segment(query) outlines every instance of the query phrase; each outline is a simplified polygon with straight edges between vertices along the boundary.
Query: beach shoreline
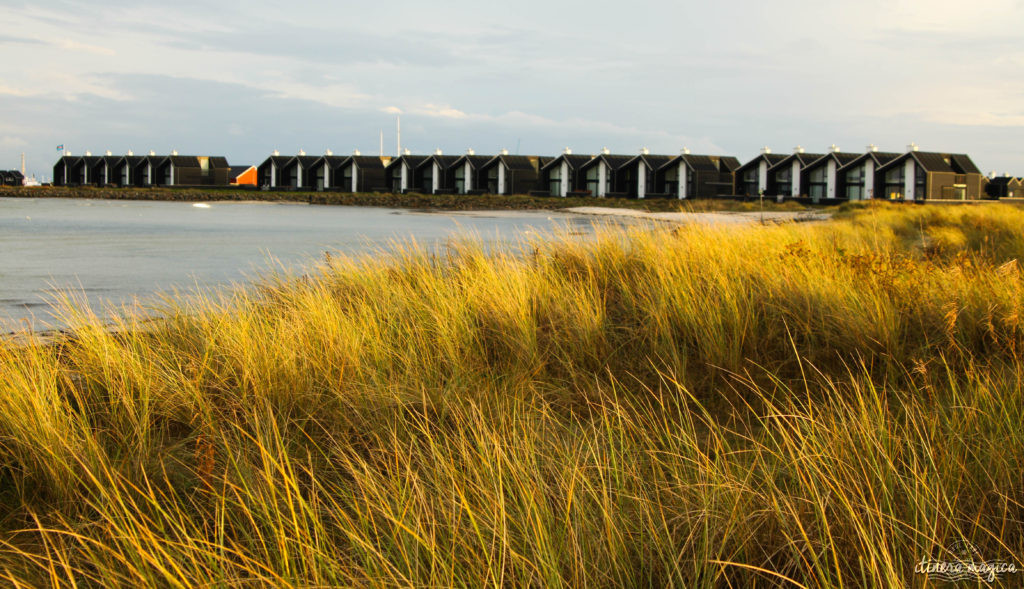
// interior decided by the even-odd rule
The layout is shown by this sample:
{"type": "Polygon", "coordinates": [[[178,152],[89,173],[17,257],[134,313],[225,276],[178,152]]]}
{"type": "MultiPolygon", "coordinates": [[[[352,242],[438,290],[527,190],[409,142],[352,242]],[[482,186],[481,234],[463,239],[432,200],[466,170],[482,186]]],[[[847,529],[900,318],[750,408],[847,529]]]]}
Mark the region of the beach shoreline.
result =
{"type": "MultiPolygon", "coordinates": [[[[751,211],[762,206],[757,202],[730,197],[696,200],[604,198],[590,197],[560,197],[482,194],[478,195],[449,194],[391,193],[355,193],[335,191],[310,192],[277,190],[269,191],[251,189],[214,187],[206,188],[144,188],[140,187],[122,188],[72,187],[0,187],[0,197],[23,198],[59,198],[145,201],[306,204],[453,211],[532,210],[557,210],[598,205],[602,208],[656,212],[705,211],[751,211]]],[[[765,211],[801,211],[818,209],[793,202],[779,204],[765,202],[765,211]]]]}

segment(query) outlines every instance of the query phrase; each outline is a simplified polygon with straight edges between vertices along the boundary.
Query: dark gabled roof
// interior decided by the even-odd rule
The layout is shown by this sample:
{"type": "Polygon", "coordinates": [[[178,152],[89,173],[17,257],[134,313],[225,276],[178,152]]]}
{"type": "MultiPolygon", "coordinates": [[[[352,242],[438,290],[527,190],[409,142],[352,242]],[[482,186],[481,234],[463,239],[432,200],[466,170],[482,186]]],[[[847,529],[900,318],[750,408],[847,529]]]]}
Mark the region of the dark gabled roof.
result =
{"type": "Polygon", "coordinates": [[[167,157],[176,168],[181,167],[192,167],[196,168],[200,167],[198,156],[192,156],[173,155],[167,157]]]}
{"type": "Polygon", "coordinates": [[[600,161],[604,161],[607,167],[612,170],[618,170],[628,165],[639,156],[634,156],[615,154],[598,154],[591,157],[577,167],[581,170],[585,169],[597,164],[600,161]]]}
{"type": "Polygon", "coordinates": [[[127,155],[119,157],[117,165],[125,164],[129,166],[134,167],[146,162],[147,158],[146,156],[127,155]]]}
{"type": "Polygon", "coordinates": [[[838,169],[841,171],[858,165],[868,158],[874,159],[878,167],[882,167],[903,154],[899,153],[870,151],[859,155],[843,165],[838,169]]]}
{"type": "Polygon", "coordinates": [[[283,165],[288,163],[292,158],[292,156],[274,155],[270,155],[262,162],[258,165],[259,169],[272,162],[279,167],[283,165]]]}
{"type": "Polygon", "coordinates": [[[630,165],[637,161],[642,161],[651,169],[656,170],[677,157],[678,156],[644,154],[640,154],[629,159],[623,166],[630,165]]]}
{"type": "Polygon", "coordinates": [[[324,155],[319,157],[316,164],[326,163],[330,169],[336,169],[344,165],[353,156],[339,155],[335,155],[324,155]]]}
{"type": "Polygon", "coordinates": [[[252,169],[255,169],[255,166],[251,165],[244,165],[242,166],[229,166],[228,171],[229,178],[234,179],[238,178],[241,175],[252,169]]]}
{"type": "Polygon", "coordinates": [[[835,152],[831,152],[805,164],[804,168],[813,168],[824,164],[830,160],[834,160],[837,164],[837,169],[841,168],[846,165],[856,160],[861,157],[861,154],[835,152]]]}
{"type": "Polygon", "coordinates": [[[465,161],[469,161],[472,167],[478,170],[480,169],[489,162],[494,159],[494,156],[484,155],[473,155],[465,154],[459,157],[450,165],[457,166],[465,162],[465,161]]]}
{"type": "Polygon", "coordinates": [[[910,151],[895,158],[878,169],[880,170],[891,167],[904,160],[908,157],[913,157],[926,172],[942,172],[960,174],[982,174],[967,154],[953,154],[933,152],[910,151]]]}
{"type": "Polygon", "coordinates": [[[718,172],[718,167],[716,162],[710,156],[706,156],[689,154],[686,154],[680,157],[692,170],[700,172],[718,172]]]}
{"type": "Polygon", "coordinates": [[[392,159],[390,163],[385,166],[388,168],[398,165],[403,162],[413,169],[417,168],[417,167],[430,156],[420,155],[402,155],[402,156],[392,159]]]}
{"type": "Polygon", "coordinates": [[[981,174],[981,172],[967,154],[952,154],[951,157],[955,168],[959,168],[963,174],[981,174]]]}
{"type": "Polygon", "coordinates": [[[225,156],[208,156],[209,166],[215,169],[231,168],[225,156]]]}
{"type": "MultiPolygon", "coordinates": [[[[687,153],[673,157],[663,164],[660,169],[666,168],[676,164],[680,161],[685,162],[689,168],[697,172],[732,172],[739,168],[740,164],[737,158],[730,156],[698,155],[687,153]]],[[[753,160],[757,162],[760,158],[753,160]]]]}
{"type": "Polygon", "coordinates": [[[801,169],[810,163],[824,157],[826,154],[815,154],[799,152],[791,154],[780,160],[770,167],[769,171],[773,171],[778,168],[790,163],[793,159],[800,163],[801,169]]]}
{"type": "Polygon", "coordinates": [[[345,159],[345,164],[347,164],[354,161],[359,168],[372,169],[385,169],[387,166],[381,156],[374,156],[352,155],[345,159]]]}
{"type": "Polygon", "coordinates": [[[741,165],[740,161],[735,156],[721,156],[719,159],[719,172],[733,172],[739,169],[741,165]]]}
{"type": "MultiPolygon", "coordinates": [[[[544,163],[541,169],[547,169],[554,166],[556,163],[564,161],[568,164],[571,169],[576,169],[580,168],[595,158],[595,156],[572,154],[562,154],[544,163]]],[[[622,157],[629,157],[627,156],[619,156],[622,157]]]]}
{"type": "Polygon", "coordinates": [[[308,169],[315,166],[316,163],[320,160],[322,156],[297,155],[288,159],[285,165],[290,166],[297,163],[302,165],[303,169],[308,169]]]}
{"type": "Polygon", "coordinates": [[[783,154],[770,153],[766,154],[762,153],[736,169],[736,171],[760,164],[763,161],[767,162],[769,168],[770,168],[790,156],[783,154]]]}
{"type": "Polygon", "coordinates": [[[993,184],[1000,185],[1020,184],[1024,183],[1024,178],[1020,177],[1004,176],[999,176],[992,178],[988,181],[993,184]]]}
{"type": "Polygon", "coordinates": [[[446,170],[452,166],[455,162],[461,158],[461,156],[443,155],[438,155],[434,154],[426,157],[426,159],[417,166],[417,168],[425,165],[427,161],[437,163],[442,170],[446,170]]]}
{"type": "Polygon", "coordinates": [[[487,169],[502,161],[509,170],[525,170],[536,171],[540,169],[553,158],[537,156],[511,155],[502,154],[493,157],[480,168],[487,169]]]}

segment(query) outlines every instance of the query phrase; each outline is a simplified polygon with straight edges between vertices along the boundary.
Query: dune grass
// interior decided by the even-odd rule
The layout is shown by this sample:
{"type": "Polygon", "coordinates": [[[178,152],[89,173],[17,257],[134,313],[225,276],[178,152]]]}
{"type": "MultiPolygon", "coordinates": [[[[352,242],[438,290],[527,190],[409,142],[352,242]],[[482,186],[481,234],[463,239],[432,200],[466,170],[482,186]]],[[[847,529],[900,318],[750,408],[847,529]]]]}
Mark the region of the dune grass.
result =
{"type": "Polygon", "coordinates": [[[926,584],[913,567],[957,540],[971,541],[986,558],[1019,561],[1024,551],[1024,427],[1024,382],[1021,259],[1024,255],[1024,212],[1006,207],[881,207],[843,206],[833,222],[749,228],[606,229],[593,241],[567,237],[525,244],[523,252],[487,253],[479,244],[458,243],[438,253],[410,245],[370,258],[327,257],[313,276],[272,275],[244,292],[168,304],[165,321],[144,324],[130,316],[112,331],[74,303],[64,309],[73,334],[0,349],[0,579],[13,586],[504,586],[857,587],[926,584]]]}

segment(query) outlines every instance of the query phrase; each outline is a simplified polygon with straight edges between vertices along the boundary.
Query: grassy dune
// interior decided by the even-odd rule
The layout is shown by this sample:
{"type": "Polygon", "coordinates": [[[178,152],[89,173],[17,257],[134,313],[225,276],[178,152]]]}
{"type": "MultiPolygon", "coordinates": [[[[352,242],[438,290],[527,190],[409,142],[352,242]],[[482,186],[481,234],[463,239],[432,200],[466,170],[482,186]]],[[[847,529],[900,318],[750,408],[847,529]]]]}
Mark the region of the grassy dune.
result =
{"type": "Polygon", "coordinates": [[[1024,360],[1024,282],[1018,260],[1024,259],[1024,212],[1006,207],[883,207],[846,207],[829,223],[738,229],[608,230],[595,241],[559,240],[529,244],[526,255],[487,255],[475,244],[455,244],[440,256],[410,246],[370,259],[327,258],[316,277],[275,276],[241,294],[213,296],[195,303],[169,303],[166,321],[144,327],[129,318],[113,332],[70,304],[74,337],[0,349],[0,578],[11,585],[148,586],[543,586],[547,587],[900,586],[926,581],[912,570],[925,555],[940,559],[950,542],[967,538],[988,559],[1016,560],[1024,553],[1024,360]]]}

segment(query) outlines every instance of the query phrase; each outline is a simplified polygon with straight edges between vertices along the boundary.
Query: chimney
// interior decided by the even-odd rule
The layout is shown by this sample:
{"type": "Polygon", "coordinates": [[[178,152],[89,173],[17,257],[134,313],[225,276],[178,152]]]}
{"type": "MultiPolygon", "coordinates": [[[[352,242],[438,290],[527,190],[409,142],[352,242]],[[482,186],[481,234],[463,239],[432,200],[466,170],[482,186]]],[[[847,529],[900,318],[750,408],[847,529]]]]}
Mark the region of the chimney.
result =
{"type": "Polygon", "coordinates": [[[91,156],[91,151],[86,151],[85,154],[85,156],[91,156]]]}
{"type": "Polygon", "coordinates": [[[878,147],[874,144],[869,144],[867,147],[867,151],[870,152],[876,152],[878,151],[878,147]]]}
{"type": "Polygon", "coordinates": [[[275,149],[272,153],[273,156],[279,156],[280,154],[280,152],[279,151],[275,149]]]}
{"type": "Polygon", "coordinates": [[[605,147],[604,147],[601,152],[604,155],[610,155],[610,151],[609,148],[605,147]]]}
{"type": "Polygon", "coordinates": [[[798,145],[793,149],[793,153],[796,154],[801,154],[805,153],[805,151],[803,147],[798,145]]]}
{"type": "Polygon", "coordinates": [[[175,150],[172,150],[171,155],[173,156],[177,156],[178,154],[179,153],[175,150]]]}
{"type": "Polygon", "coordinates": [[[681,154],[684,155],[689,155],[691,152],[689,148],[685,147],[681,150],[681,154]]]}
{"type": "Polygon", "coordinates": [[[411,150],[407,148],[405,148],[403,152],[403,154],[407,156],[411,155],[411,150]]]}
{"type": "Polygon", "coordinates": [[[466,154],[470,156],[474,156],[475,154],[475,150],[471,148],[469,148],[468,150],[467,148],[466,154]]]}
{"type": "MultiPolygon", "coordinates": [[[[360,156],[361,154],[360,150],[358,149],[354,149],[353,151],[353,155],[356,156],[360,156]]],[[[304,154],[300,152],[300,155],[304,155],[304,154]]]]}
{"type": "Polygon", "coordinates": [[[907,147],[907,151],[910,152],[915,152],[919,149],[917,144],[913,142],[911,142],[907,147]]]}
{"type": "Polygon", "coordinates": [[[832,144],[829,149],[831,153],[839,153],[840,149],[837,145],[833,144],[832,144]]]}
{"type": "Polygon", "coordinates": [[[772,151],[770,147],[766,146],[761,149],[760,153],[763,155],[767,155],[772,153],[772,151]]]}
{"type": "Polygon", "coordinates": [[[148,155],[150,156],[154,156],[156,155],[155,151],[151,150],[150,150],[148,155]]]}
{"type": "Polygon", "coordinates": [[[571,148],[567,147],[566,147],[563,152],[563,154],[567,155],[571,155],[572,153],[572,152],[571,148]]]}
{"type": "Polygon", "coordinates": [[[644,147],[642,149],[641,147],[640,154],[643,155],[648,155],[650,154],[650,150],[648,148],[644,147]]]}
{"type": "Polygon", "coordinates": [[[332,156],[333,154],[332,150],[328,149],[325,151],[325,155],[328,156],[332,156]]]}
{"type": "Polygon", "coordinates": [[[298,152],[298,155],[301,156],[305,156],[306,154],[306,152],[300,148],[298,152]]]}
{"type": "Polygon", "coordinates": [[[501,155],[505,156],[509,155],[509,150],[507,149],[502,149],[500,152],[501,155]]]}
{"type": "Polygon", "coordinates": [[[134,154],[132,150],[128,150],[127,155],[129,156],[133,156],[134,154]]]}
{"type": "Polygon", "coordinates": [[[105,153],[106,156],[112,156],[112,152],[109,150],[108,149],[105,153]]]}
{"type": "Polygon", "coordinates": [[[438,148],[434,150],[434,155],[439,156],[443,155],[443,153],[442,149],[438,148]]]}

